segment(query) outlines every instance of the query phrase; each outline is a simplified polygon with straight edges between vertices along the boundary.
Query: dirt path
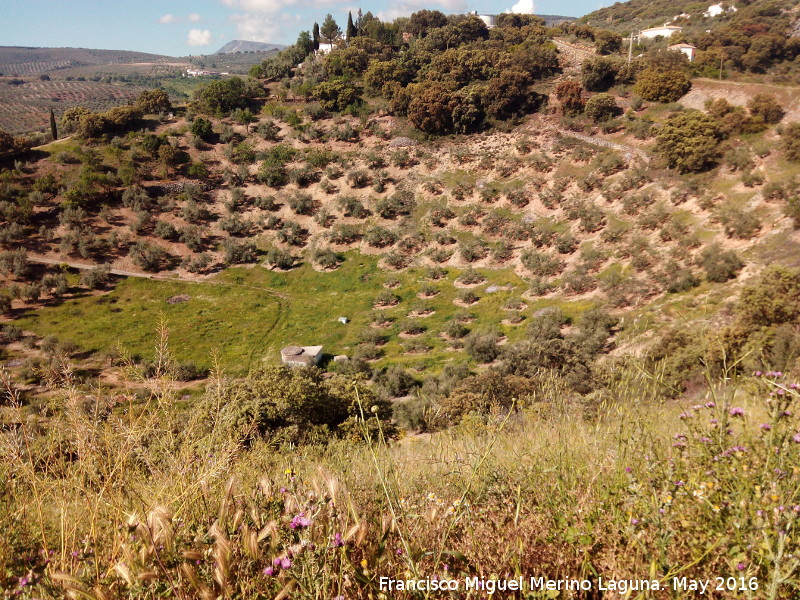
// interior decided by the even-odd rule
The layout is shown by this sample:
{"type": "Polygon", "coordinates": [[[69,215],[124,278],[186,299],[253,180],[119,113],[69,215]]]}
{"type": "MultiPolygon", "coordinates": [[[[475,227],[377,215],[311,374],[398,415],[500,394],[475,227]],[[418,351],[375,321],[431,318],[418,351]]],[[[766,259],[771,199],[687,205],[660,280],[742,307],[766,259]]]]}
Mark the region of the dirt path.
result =
{"type": "Polygon", "coordinates": [[[565,137],[569,137],[583,141],[592,144],[620,151],[624,154],[625,159],[629,162],[634,158],[639,158],[646,162],[650,162],[650,156],[642,149],[597,137],[569,131],[560,131],[560,134],[565,137]]]}
{"type": "Polygon", "coordinates": [[[579,68],[586,59],[595,56],[594,50],[589,47],[564,41],[555,37],[553,40],[559,51],[560,56],[570,65],[579,68]]]}
{"type": "MultiPolygon", "coordinates": [[[[112,268],[108,271],[113,275],[117,276],[186,283],[202,285],[202,284],[235,287],[242,287],[262,291],[281,299],[289,299],[289,295],[272,289],[229,282],[212,281],[200,279],[196,279],[181,277],[176,274],[168,275],[163,275],[130,271],[112,268]]],[[[65,265],[71,268],[79,270],[89,270],[97,268],[102,265],[80,263],[58,259],[54,259],[33,255],[28,253],[28,261],[32,263],[42,264],[56,266],[65,265]]]]}

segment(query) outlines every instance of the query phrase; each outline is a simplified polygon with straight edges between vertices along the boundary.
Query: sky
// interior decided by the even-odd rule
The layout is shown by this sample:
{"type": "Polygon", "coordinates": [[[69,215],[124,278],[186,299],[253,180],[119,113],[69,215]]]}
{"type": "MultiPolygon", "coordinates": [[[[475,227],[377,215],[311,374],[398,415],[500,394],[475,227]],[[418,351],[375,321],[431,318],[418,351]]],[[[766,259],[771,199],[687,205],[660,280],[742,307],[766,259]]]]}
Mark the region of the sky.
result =
{"type": "Polygon", "coordinates": [[[0,0],[3,16],[0,22],[0,46],[75,47],[139,51],[176,56],[211,54],[231,40],[238,39],[283,44],[292,44],[300,31],[310,30],[316,20],[321,24],[327,13],[331,13],[343,29],[349,12],[370,11],[386,21],[424,8],[441,10],[447,14],[473,10],[491,14],[509,11],[524,13],[557,14],[569,16],[580,16],[608,4],[600,0],[534,0],[514,0],[365,0],[362,4],[349,0],[0,0]]]}

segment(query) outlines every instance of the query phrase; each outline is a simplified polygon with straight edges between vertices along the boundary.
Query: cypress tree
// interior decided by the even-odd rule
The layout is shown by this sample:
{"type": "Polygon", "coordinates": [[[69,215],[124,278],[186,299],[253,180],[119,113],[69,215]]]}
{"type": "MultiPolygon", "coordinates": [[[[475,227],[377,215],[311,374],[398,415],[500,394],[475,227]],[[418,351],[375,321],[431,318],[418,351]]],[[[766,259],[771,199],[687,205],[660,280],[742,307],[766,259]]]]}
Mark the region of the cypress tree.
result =
{"type": "Polygon", "coordinates": [[[350,10],[348,13],[348,20],[346,30],[346,37],[348,40],[357,36],[357,31],[353,21],[352,14],[350,10]]]}
{"type": "Polygon", "coordinates": [[[53,141],[58,140],[58,135],[56,122],[53,110],[51,107],[49,116],[51,133],[53,141]]]}
{"type": "Polygon", "coordinates": [[[320,30],[319,25],[316,21],[313,26],[313,48],[315,51],[319,49],[320,41],[320,30]]]}

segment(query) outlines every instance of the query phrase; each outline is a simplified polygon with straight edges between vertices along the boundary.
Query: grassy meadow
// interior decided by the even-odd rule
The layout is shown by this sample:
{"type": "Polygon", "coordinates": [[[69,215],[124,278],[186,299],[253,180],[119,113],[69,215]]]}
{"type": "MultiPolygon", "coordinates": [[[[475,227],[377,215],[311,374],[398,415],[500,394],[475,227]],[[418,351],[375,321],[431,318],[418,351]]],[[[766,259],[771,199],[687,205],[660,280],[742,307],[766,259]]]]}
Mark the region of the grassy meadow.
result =
{"type": "MultiPolygon", "coordinates": [[[[29,420],[3,439],[0,489],[7,509],[0,516],[0,584],[13,598],[311,598],[485,598],[485,592],[464,591],[465,577],[493,580],[536,576],[588,580],[595,589],[602,580],[648,580],[652,590],[607,593],[534,591],[499,593],[506,598],[681,598],[702,596],[673,588],[673,578],[710,579],[715,598],[793,599],[800,591],[796,528],[800,514],[798,388],[778,373],[712,382],[697,405],[658,401],[660,381],[632,369],[618,372],[618,382],[597,398],[591,411],[552,379],[513,412],[474,416],[446,432],[388,442],[370,426],[370,407],[362,407],[364,442],[331,441],[327,446],[280,446],[261,438],[243,447],[240,437],[224,435],[212,413],[210,424],[176,409],[168,377],[146,380],[152,395],[136,412],[105,409],[73,388],[62,389],[60,423],[40,437],[29,420]],[[387,593],[379,578],[461,580],[460,592],[387,593]]],[[[212,376],[204,400],[219,410],[226,381],[212,376]]]]}
{"type": "Polygon", "coordinates": [[[326,355],[344,354],[358,346],[365,331],[380,331],[387,341],[379,346],[380,358],[408,365],[420,363],[436,369],[453,357],[455,350],[437,333],[458,314],[474,320],[482,330],[495,330],[512,341],[523,337],[526,321],[519,326],[502,323],[511,314],[530,315],[543,308],[556,305],[569,317],[575,317],[591,305],[591,301],[520,300],[526,284],[510,270],[485,270],[485,281],[471,288],[480,299],[472,306],[460,306],[454,303],[462,290],[455,286],[458,270],[447,271],[439,280],[428,280],[425,269],[417,268],[400,273],[388,273],[379,268],[375,257],[351,253],[336,272],[320,272],[307,264],[283,273],[258,267],[228,269],[212,278],[197,283],[129,278],[121,280],[109,291],[99,294],[85,294],[22,313],[15,324],[42,337],[54,336],[60,340],[75,342],[85,352],[114,353],[118,348],[146,360],[152,357],[157,339],[156,323],[163,322],[169,328],[174,359],[210,367],[214,355],[227,373],[242,375],[263,362],[278,362],[280,348],[290,344],[323,345],[326,355]],[[397,304],[382,310],[372,310],[377,297],[388,289],[397,298],[397,304]],[[397,333],[408,321],[420,322],[425,331],[403,340],[397,333]],[[377,313],[393,320],[384,330],[369,326],[377,313]],[[426,283],[436,292],[434,297],[419,299],[420,289],[426,283]],[[511,311],[504,308],[511,301],[522,301],[522,311],[511,311]],[[414,319],[408,314],[421,309],[433,311],[430,315],[414,319]],[[189,300],[170,304],[169,298],[187,295],[189,300]],[[414,341],[425,345],[427,352],[408,347],[414,341]],[[349,324],[338,323],[339,316],[348,316],[349,324]],[[498,286],[499,290],[487,293],[488,286],[498,286]]]}

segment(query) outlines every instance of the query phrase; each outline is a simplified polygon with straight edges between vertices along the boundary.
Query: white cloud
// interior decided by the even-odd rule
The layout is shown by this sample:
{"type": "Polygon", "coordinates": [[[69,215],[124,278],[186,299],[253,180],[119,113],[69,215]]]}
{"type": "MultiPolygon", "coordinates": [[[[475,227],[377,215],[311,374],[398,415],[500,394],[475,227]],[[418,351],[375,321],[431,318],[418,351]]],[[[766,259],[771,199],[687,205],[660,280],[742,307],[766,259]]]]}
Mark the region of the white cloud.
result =
{"type": "Polygon", "coordinates": [[[296,4],[296,0],[222,0],[222,3],[232,8],[240,9],[248,13],[277,13],[290,6],[296,4]]]}
{"type": "Polygon", "coordinates": [[[198,22],[201,20],[201,16],[197,13],[192,13],[188,15],[188,21],[193,22],[198,22]]]}
{"type": "Polygon", "coordinates": [[[210,30],[191,29],[188,35],[187,44],[191,46],[206,46],[210,44],[212,40],[212,35],[210,30]]]}
{"type": "Polygon", "coordinates": [[[272,15],[243,13],[232,15],[230,19],[236,24],[238,37],[244,40],[268,43],[284,43],[293,42],[294,38],[289,40],[286,36],[292,34],[303,21],[299,15],[291,15],[283,13],[272,15]]]}
{"type": "Polygon", "coordinates": [[[512,13],[523,14],[535,14],[535,4],[534,0],[520,0],[512,6],[511,11],[512,13]]]}
{"type": "Polygon", "coordinates": [[[468,6],[466,0],[431,0],[427,2],[424,0],[406,0],[393,3],[384,10],[378,12],[377,15],[381,20],[389,21],[401,17],[408,16],[413,13],[423,9],[438,9],[447,14],[455,14],[467,12],[468,6]]]}
{"type": "Polygon", "coordinates": [[[178,18],[171,14],[166,14],[159,19],[159,23],[166,24],[170,24],[178,22],[178,18]]]}

